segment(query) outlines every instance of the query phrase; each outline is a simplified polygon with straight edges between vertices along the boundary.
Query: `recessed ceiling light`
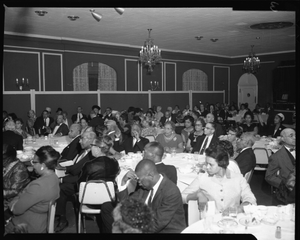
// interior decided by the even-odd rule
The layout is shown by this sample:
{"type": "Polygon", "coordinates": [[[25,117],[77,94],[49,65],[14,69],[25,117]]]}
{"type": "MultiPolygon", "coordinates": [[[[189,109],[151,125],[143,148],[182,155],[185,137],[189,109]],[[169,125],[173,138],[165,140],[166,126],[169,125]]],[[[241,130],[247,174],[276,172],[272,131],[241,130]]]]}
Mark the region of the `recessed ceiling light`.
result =
{"type": "Polygon", "coordinates": [[[260,39],[260,37],[256,37],[256,39],[260,39]]]}
{"type": "Polygon", "coordinates": [[[72,21],[74,21],[78,19],[80,17],[73,15],[67,17],[72,21]]]}
{"type": "Polygon", "coordinates": [[[49,12],[43,10],[39,10],[34,12],[39,16],[43,16],[49,12]]]}
{"type": "Polygon", "coordinates": [[[197,36],[195,38],[198,40],[200,40],[204,37],[202,36],[197,36]]]}
{"type": "Polygon", "coordinates": [[[219,40],[216,38],[211,38],[213,39],[209,39],[213,42],[215,42],[219,40]]]}

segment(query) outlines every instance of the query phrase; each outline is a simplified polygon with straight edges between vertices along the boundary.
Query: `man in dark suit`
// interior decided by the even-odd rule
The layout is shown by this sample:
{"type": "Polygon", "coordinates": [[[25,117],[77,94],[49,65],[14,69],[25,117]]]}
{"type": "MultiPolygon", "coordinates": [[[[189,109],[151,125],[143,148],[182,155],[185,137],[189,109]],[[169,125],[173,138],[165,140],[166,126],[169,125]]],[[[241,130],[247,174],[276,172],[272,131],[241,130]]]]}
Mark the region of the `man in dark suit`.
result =
{"type": "Polygon", "coordinates": [[[218,137],[225,134],[225,132],[221,125],[221,124],[218,123],[214,120],[216,120],[214,114],[210,113],[209,112],[206,116],[206,123],[215,123],[215,133],[216,137],[218,137]]]}
{"type": "Polygon", "coordinates": [[[86,115],[82,113],[82,108],[83,107],[79,106],[77,108],[77,113],[72,115],[71,119],[73,123],[80,123],[80,119],[83,117],[87,118],[85,117],[87,117],[86,115]]]}
{"type": "Polygon", "coordinates": [[[57,170],[64,170],[66,174],[61,180],[60,189],[60,196],[57,200],[56,212],[55,227],[55,232],[60,232],[64,230],[68,226],[68,222],[66,218],[66,208],[68,197],[72,196],[78,191],[77,186],[77,182],[79,178],[79,175],[85,163],[93,159],[94,158],[90,150],[91,149],[91,145],[96,137],[95,133],[91,131],[83,133],[79,142],[83,150],[73,161],[75,163],[71,166],[63,167],[59,164],[57,167],[57,170]]]}
{"type": "Polygon", "coordinates": [[[205,153],[205,149],[206,149],[212,145],[218,142],[219,140],[217,136],[215,134],[216,129],[216,124],[212,122],[207,122],[209,123],[206,123],[204,130],[205,137],[202,141],[196,142],[196,146],[193,148],[198,149],[199,149],[199,154],[204,155],[205,153]]]}
{"type": "Polygon", "coordinates": [[[289,128],[285,128],[281,133],[281,141],[283,146],[275,153],[270,156],[268,167],[265,175],[265,179],[269,184],[277,189],[282,181],[286,181],[290,173],[294,170],[295,166],[295,156],[296,149],[295,151],[296,137],[295,130],[289,128]]]}
{"type": "Polygon", "coordinates": [[[163,126],[164,126],[165,122],[170,121],[174,122],[175,124],[176,122],[176,117],[172,115],[170,111],[168,110],[166,111],[164,116],[160,118],[160,125],[163,126]]]}
{"type": "Polygon", "coordinates": [[[141,137],[141,127],[137,124],[132,124],[131,129],[131,137],[127,138],[123,143],[121,143],[115,139],[114,145],[114,149],[119,149],[120,152],[124,150],[125,150],[126,154],[129,152],[137,153],[138,151],[143,152],[146,144],[150,142],[149,141],[147,138],[141,137]]]}
{"type": "Polygon", "coordinates": [[[54,122],[54,119],[51,117],[49,117],[49,112],[46,110],[45,109],[42,113],[42,115],[38,117],[37,118],[34,124],[34,128],[37,135],[38,134],[40,136],[47,136],[51,131],[50,125],[54,122]]]}
{"type": "Polygon", "coordinates": [[[3,141],[3,143],[5,143],[12,146],[17,150],[23,150],[23,137],[15,132],[15,123],[13,120],[10,120],[6,121],[4,129],[6,130],[2,133],[3,141]]]}
{"type": "Polygon", "coordinates": [[[54,127],[52,132],[53,136],[59,137],[60,136],[64,136],[68,135],[69,130],[68,126],[64,123],[63,115],[62,114],[58,114],[60,115],[57,115],[56,124],[54,127]]]}
{"type": "Polygon", "coordinates": [[[80,136],[81,129],[81,125],[77,123],[75,123],[70,126],[70,127],[68,135],[72,140],[69,144],[69,145],[65,147],[61,153],[61,160],[59,161],[73,160],[82,150],[81,144],[79,143],[81,135],[80,136]]]}
{"type": "Polygon", "coordinates": [[[130,170],[122,179],[122,185],[119,189],[118,198],[121,200],[129,197],[138,199],[151,207],[154,213],[155,223],[155,233],[179,233],[186,228],[186,224],[181,194],[177,186],[163,174],[159,174],[153,161],[146,159],[142,159],[137,165],[134,172],[130,170]],[[128,196],[127,188],[122,188],[127,181],[135,177],[141,187],[128,196]]]}
{"type": "Polygon", "coordinates": [[[99,125],[102,126],[104,126],[104,120],[98,116],[96,114],[93,110],[90,114],[90,118],[91,118],[90,122],[87,124],[90,126],[94,127],[94,128],[99,125]]]}
{"type": "Polygon", "coordinates": [[[104,113],[102,118],[105,122],[106,119],[112,119],[113,115],[112,117],[112,109],[109,107],[107,107],[105,113],[104,113]]]}
{"type": "Polygon", "coordinates": [[[239,153],[235,159],[240,169],[241,173],[241,174],[245,175],[249,171],[254,169],[256,165],[256,158],[252,148],[256,140],[253,134],[249,132],[246,132],[241,135],[239,139],[238,138],[236,143],[237,147],[237,152],[239,152],[239,153]]]}
{"type": "Polygon", "coordinates": [[[174,165],[166,165],[162,162],[162,158],[164,153],[164,149],[162,145],[160,143],[156,142],[150,142],[145,146],[144,150],[144,154],[143,159],[147,159],[151,160],[155,163],[158,173],[162,173],[166,175],[170,180],[176,184],[177,184],[177,171],[174,165]]]}

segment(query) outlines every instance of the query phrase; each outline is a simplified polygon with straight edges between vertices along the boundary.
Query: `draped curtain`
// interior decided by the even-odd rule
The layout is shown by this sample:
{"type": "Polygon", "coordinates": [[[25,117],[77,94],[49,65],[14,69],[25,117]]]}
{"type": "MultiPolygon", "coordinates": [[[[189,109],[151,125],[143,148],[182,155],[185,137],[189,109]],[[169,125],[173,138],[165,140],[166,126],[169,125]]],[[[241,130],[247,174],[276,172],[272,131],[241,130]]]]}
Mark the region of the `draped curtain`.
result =
{"type": "Polygon", "coordinates": [[[203,71],[196,69],[191,69],[185,72],[184,72],[182,80],[183,84],[182,83],[184,92],[185,91],[189,90],[200,91],[206,91],[208,90],[208,86],[207,75],[203,71]]]}
{"type": "Polygon", "coordinates": [[[117,89],[116,79],[117,79],[116,75],[116,71],[112,68],[107,65],[100,63],[98,63],[98,89],[105,91],[116,91],[117,89]]]}
{"type": "Polygon", "coordinates": [[[74,91],[87,91],[89,90],[88,79],[88,63],[84,63],[74,68],[73,73],[73,87],[74,91]]]}

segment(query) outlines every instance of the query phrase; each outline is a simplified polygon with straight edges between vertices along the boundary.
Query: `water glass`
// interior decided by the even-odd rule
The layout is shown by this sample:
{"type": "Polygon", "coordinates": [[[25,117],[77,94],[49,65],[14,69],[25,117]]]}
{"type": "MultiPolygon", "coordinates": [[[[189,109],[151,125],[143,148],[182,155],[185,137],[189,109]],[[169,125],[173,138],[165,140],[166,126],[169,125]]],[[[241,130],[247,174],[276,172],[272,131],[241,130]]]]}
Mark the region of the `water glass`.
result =
{"type": "Polygon", "coordinates": [[[34,135],[32,138],[32,142],[33,144],[36,143],[36,137],[34,135]]]}
{"type": "Polygon", "coordinates": [[[233,207],[229,207],[229,216],[235,218],[237,218],[238,210],[237,206],[231,206],[233,207]]]}
{"type": "Polygon", "coordinates": [[[171,153],[171,157],[175,157],[176,155],[176,148],[172,148],[170,149],[171,153]]]}
{"type": "Polygon", "coordinates": [[[277,215],[279,219],[279,220],[283,220],[283,216],[284,218],[283,214],[284,216],[283,205],[278,205],[277,208],[277,215]]]}
{"type": "Polygon", "coordinates": [[[291,206],[290,213],[290,220],[294,222],[295,222],[295,203],[291,204],[290,208],[291,206]]]}

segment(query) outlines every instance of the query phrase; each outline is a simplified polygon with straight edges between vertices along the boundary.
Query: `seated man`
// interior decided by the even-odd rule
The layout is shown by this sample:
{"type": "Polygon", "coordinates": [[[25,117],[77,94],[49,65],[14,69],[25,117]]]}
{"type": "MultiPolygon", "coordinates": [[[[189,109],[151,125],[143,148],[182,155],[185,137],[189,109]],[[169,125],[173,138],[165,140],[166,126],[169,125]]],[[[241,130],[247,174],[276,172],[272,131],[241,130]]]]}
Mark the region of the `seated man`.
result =
{"type": "Polygon", "coordinates": [[[82,151],[81,144],[79,143],[81,135],[80,136],[81,129],[81,125],[77,123],[75,123],[70,126],[70,127],[68,135],[71,140],[72,138],[72,141],[65,147],[61,153],[61,157],[60,161],[71,160],[72,160],[82,151]]]}
{"type": "Polygon", "coordinates": [[[94,127],[94,128],[98,126],[98,125],[103,126],[104,124],[104,123],[103,119],[96,115],[97,114],[93,111],[91,111],[90,116],[91,120],[89,121],[88,125],[94,127]]]}
{"type": "Polygon", "coordinates": [[[134,172],[130,170],[125,175],[122,180],[122,184],[119,188],[119,192],[118,196],[121,201],[129,197],[132,198],[138,199],[150,206],[154,213],[155,224],[154,229],[154,233],[181,233],[186,227],[185,218],[181,194],[177,186],[170,180],[157,172],[154,162],[150,160],[144,159],[139,162],[136,167],[134,172]],[[126,187],[128,180],[136,178],[141,187],[128,196],[128,192],[126,187]]]}
{"type": "Polygon", "coordinates": [[[238,138],[236,144],[237,146],[237,150],[239,153],[235,159],[240,169],[242,175],[244,175],[251,170],[255,169],[256,163],[256,158],[252,148],[256,140],[253,134],[249,132],[244,132],[239,139],[238,138]]]}
{"type": "Polygon", "coordinates": [[[7,120],[4,127],[4,131],[2,134],[3,139],[3,143],[5,143],[12,146],[17,150],[23,150],[23,137],[15,132],[16,126],[15,127],[15,122],[12,120],[7,120]]]}
{"type": "Polygon", "coordinates": [[[160,118],[160,125],[163,126],[164,126],[165,122],[169,121],[173,121],[171,122],[176,123],[176,118],[173,116],[172,115],[170,111],[168,109],[165,113],[165,115],[160,118]]]}
{"type": "Polygon", "coordinates": [[[66,208],[68,197],[73,196],[77,191],[78,193],[77,184],[78,178],[84,164],[94,158],[91,152],[91,145],[96,137],[96,133],[92,131],[88,131],[83,133],[80,139],[80,143],[83,150],[73,161],[75,163],[71,166],[63,167],[59,164],[57,168],[59,170],[65,170],[66,176],[62,178],[60,186],[60,196],[57,200],[56,212],[55,227],[55,232],[60,232],[64,230],[68,226],[68,222],[66,218],[66,208]]]}
{"type": "Polygon", "coordinates": [[[128,152],[132,152],[137,153],[138,151],[143,152],[146,144],[150,141],[146,138],[141,137],[141,127],[137,124],[133,124],[131,127],[131,137],[127,138],[123,143],[121,143],[115,139],[114,145],[114,149],[118,149],[121,153],[124,149],[127,155],[128,152]]]}
{"type": "Polygon", "coordinates": [[[77,108],[77,113],[75,114],[73,114],[71,118],[73,123],[80,123],[80,119],[84,117],[84,118],[88,118],[87,117],[86,115],[82,113],[82,108],[83,107],[79,106],[77,108]]]}
{"type": "Polygon", "coordinates": [[[268,167],[265,175],[265,179],[272,187],[278,188],[281,182],[287,180],[288,175],[292,172],[295,167],[295,159],[296,154],[295,150],[296,138],[295,130],[290,128],[286,128],[281,131],[281,142],[283,146],[275,153],[270,156],[268,167]]]}
{"type": "Polygon", "coordinates": [[[218,137],[222,135],[224,135],[225,132],[221,125],[222,124],[217,123],[214,115],[215,114],[209,113],[206,116],[206,123],[215,123],[215,136],[218,137]]]}
{"type": "Polygon", "coordinates": [[[151,160],[155,163],[158,173],[164,174],[167,177],[173,182],[176,184],[177,184],[177,172],[176,168],[172,165],[166,165],[162,162],[162,158],[164,154],[164,149],[162,145],[160,143],[156,142],[150,142],[145,146],[144,150],[144,154],[143,159],[147,159],[151,160]]]}
{"type": "Polygon", "coordinates": [[[53,133],[52,131],[53,136],[57,136],[56,137],[60,136],[64,136],[68,135],[69,130],[68,126],[64,123],[64,119],[62,114],[58,114],[60,115],[57,115],[56,123],[57,123],[53,129],[53,133]]]}

